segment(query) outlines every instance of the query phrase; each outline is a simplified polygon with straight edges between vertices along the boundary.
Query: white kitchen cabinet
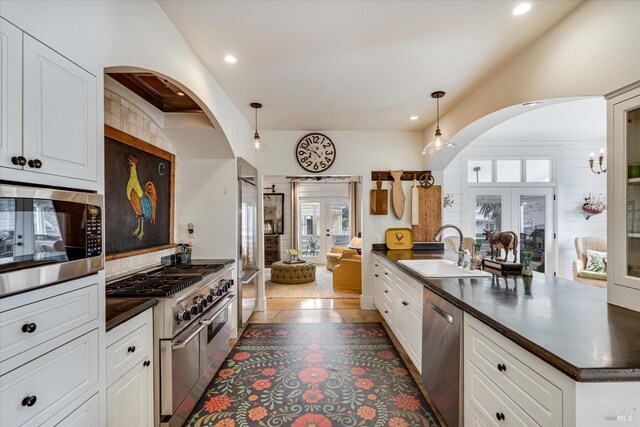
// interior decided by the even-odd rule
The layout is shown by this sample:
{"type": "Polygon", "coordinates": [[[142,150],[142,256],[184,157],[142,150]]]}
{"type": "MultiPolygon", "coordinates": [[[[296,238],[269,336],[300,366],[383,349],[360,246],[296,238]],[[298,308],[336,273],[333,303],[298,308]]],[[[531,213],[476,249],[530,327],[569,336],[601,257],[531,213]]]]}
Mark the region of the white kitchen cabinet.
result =
{"type": "Polygon", "coordinates": [[[22,154],[22,31],[0,17],[0,166],[4,167],[21,169],[22,166],[12,163],[12,158],[22,154]]]}
{"type": "Polygon", "coordinates": [[[107,332],[107,348],[106,352],[107,374],[107,425],[115,427],[126,426],[153,426],[153,370],[152,366],[153,358],[152,309],[149,309],[126,322],[107,332]]]}
{"type": "Polygon", "coordinates": [[[149,360],[145,360],[137,364],[107,388],[107,426],[113,427],[132,426],[153,426],[153,416],[152,412],[153,402],[153,390],[152,386],[153,372],[151,368],[148,364],[149,360]]]}
{"type": "Polygon", "coordinates": [[[4,20],[0,20],[0,74],[1,81],[0,106],[0,169],[0,178],[14,181],[78,187],[84,187],[82,181],[96,182],[98,178],[97,79],[94,75],[4,20]],[[76,181],[60,181],[58,177],[69,178],[76,181]],[[56,177],[52,183],[51,177],[56,177]]]}
{"type": "Polygon", "coordinates": [[[377,270],[379,276],[376,277],[374,299],[376,306],[419,372],[422,370],[421,358],[422,350],[422,285],[387,262],[375,256],[374,261],[374,274],[377,270]]]}
{"type": "Polygon", "coordinates": [[[609,209],[608,224],[608,257],[610,265],[608,277],[608,299],[611,303],[635,310],[640,312],[640,174],[638,170],[640,166],[640,82],[614,93],[608,96],[608,179],[608,205],[609,209]],[[624,242],[616,245],[612,242],[624,242]]]}
{"type": "Polygon", "coordinates": [[[23,50],[24,95],[23,116],[24,127],[23,154],[28,163],[24,170],[91,181],[97,181],[97,125],[96,114],[97,102],[96,77],[38,41],[25,34],[23,50]],[[40,168],[36,162],[38,159],[41,164],[40,168]]]}

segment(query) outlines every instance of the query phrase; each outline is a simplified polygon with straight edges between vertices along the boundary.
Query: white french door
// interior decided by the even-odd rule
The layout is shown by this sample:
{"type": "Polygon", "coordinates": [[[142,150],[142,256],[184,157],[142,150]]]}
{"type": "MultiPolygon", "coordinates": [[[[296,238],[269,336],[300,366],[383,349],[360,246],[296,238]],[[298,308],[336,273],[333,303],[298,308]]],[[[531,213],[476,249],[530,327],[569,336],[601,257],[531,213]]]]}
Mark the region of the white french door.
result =
{"type": "Polygon", "coordinates": [[[466,235],[471,236],[482,244],[481,249],[483,255],[489,253],[490,249],[484,234],[485,230],[496,232],[501,231],[515,231],[518,236],[518,253],[519,261],[523,250],[529,250],[533,252],[532,262],[534,271],[543,272],[551,276],[555,270],[554,218],[553,187],[493,187],[475,186],[467,189],[463,210],[467,213],[463,219],[463,229],[466,235]]]}
{"type": "Polygon", "coordinates": [[[323,264],[326,260],[325,256],[332,246],[346,246],[350,241],[351,232],[350,213],[350,202],[348,197],[300,197],[298,211],[300,215],[298,225],[298,249],[302,251],[301,258],[323,264]]]}

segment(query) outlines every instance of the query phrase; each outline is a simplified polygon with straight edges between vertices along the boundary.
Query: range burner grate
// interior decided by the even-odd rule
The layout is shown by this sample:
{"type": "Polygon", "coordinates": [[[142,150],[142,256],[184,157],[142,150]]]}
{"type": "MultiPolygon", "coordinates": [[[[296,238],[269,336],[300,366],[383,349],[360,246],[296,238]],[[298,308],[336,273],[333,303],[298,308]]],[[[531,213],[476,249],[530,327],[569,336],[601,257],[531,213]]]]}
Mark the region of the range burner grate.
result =
{"type": "Polygon", "coordinates": [[[134,275],[132,277],[108,284],[106,287],[106,295],[114,297],[167,297],[176,293],[197,283],[202,280],[202,276],[188,276],[183,277],[179,276],[167,277],[160,276],[156,277],[150,277],[146,275],[134,275]]]}

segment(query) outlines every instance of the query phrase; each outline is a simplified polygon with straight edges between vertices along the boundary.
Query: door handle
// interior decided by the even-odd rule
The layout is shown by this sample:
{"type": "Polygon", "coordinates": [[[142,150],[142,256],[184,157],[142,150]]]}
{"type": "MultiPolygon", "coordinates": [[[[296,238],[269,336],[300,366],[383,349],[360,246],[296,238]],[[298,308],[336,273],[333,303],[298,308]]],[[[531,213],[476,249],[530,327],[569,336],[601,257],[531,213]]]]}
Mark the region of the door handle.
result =
{"type": "Polygon", "coordinates": [[[181,349],[185,347],[189,342],[197,336],[199,335],[199,333],[208,325],[202,324],[197,328],[197,329],[188,336],[185,340],[179,341],[176,343],[172,344],[172,349],[175,350],[181,349]]]}
{"type": "Polygon", "coordinates": [[[202,322],[200,323],[206,326],[210,325],[216,317],[224,311],[231,303],[232,302],[231,297],[228,297],[228,301],[227,302],[223,304],[223,306],[216,310],[214,314],[207,320],[200,321],[202,322]]]}
{"type": "Polygon", "coordinates": [[[427,301],[427,305],[433,310],[446,320],[448,322],[453,325],[454,321],[454,320],[453,316],[452,316],[436,305],[430,301],[427,301]]]}
{"type": "Polygon", "coordinates": [[[262,270],[258,269],[257,269],[249,276],[250,277],[241,281],[241,284],[247,284],[251,282],[260,272],[262,270]]]}

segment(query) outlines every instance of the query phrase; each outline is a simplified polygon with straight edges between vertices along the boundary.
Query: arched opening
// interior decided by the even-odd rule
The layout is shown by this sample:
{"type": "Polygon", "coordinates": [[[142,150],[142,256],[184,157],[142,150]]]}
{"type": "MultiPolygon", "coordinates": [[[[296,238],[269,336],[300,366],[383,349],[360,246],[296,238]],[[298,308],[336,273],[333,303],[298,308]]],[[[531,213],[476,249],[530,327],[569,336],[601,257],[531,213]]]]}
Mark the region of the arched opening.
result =
{"type": "Polygon", "coordinates": [[[549,275],[574,279],[573,263],[576,259],[575,238],[606,238],[606,213],[588,218],[582,208],[588,198],[606,201],[606,175],[592,172],[589,165],[589,156],[606,147],[606,102],[601,96],[544,101],[530,106],[513,106],[490,115],[469,126],[455,136],[461,150],[450,154],[451,159],[443,170],[443,193],[450,202],[444,207],[443,222],[460,226],[466,235],[475,238],[481,245],[481,251],[486,254],[489,248],[484,235],[485,231],[514,231],[519,238],[518,252],[533,251],[534,269],[549,275]]]}

